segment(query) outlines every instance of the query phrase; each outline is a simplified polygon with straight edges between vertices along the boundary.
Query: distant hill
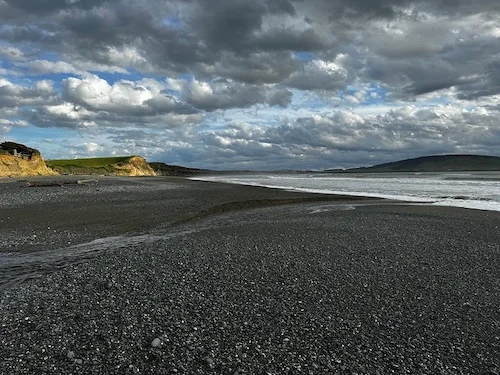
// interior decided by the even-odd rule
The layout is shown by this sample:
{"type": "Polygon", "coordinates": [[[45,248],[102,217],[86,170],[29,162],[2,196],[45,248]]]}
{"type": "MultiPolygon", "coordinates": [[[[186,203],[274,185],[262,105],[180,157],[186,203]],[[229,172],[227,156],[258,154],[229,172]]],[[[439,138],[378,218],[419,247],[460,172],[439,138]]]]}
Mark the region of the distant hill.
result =
{"type": "Polygon", "coordinates": [[[145,159],[140,156],[124,156],[120,157],[92,158],[73,159],[51,160],[45,162],[49,167],[61,174],[82,175],[90,175],[94,174],[105,175],[132,176],[155,176],[155,173],[145,159]]]}
{"type": "Polygon", "coordinates": [[[439,155],[437,156],[428,156],[381,164],[370,167],[355,168],[341,171],[337,170],[328,170],[325,172],[337,173],[341,172],[346,173],[371,173],[394,172],[449,172],[472,171],[500,171],[500,157],[475,155],[439,155]]]}
{"type": "Polygon", "coordinates": [[[158,176],[190,176],[200,174],[213,173],[209,170],[183,167],[181,166],[171,165],[159,162],[150,162],[149,164],[158,176]]]}

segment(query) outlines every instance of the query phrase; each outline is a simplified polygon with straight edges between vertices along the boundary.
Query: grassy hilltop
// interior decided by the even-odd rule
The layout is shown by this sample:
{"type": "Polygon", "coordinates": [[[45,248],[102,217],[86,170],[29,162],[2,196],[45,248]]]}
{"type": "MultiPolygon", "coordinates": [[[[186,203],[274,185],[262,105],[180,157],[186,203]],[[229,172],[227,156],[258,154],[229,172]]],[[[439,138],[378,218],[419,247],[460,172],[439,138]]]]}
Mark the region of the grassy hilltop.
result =
{"type": "Polygon", "coordinates": [[[369,167],[365,167],[342,170],[327,170],[324,172],[359,173],[374,173],[397,172],[453,172],[476,171],[500,171],[500,157],[477,155],[438,155],[434,156],[428,156],[381,164],[369,167]]]}
{"type": "Polygon", "coordinates": [[[150,176],[156,175],[147,162],[141,156],[122,156],[118,157],[91,158],[73,159],[48,160],[46,163],[49,167],[61,174],[74,174],[78,175],[85,174],[113,175],[150,176]]]}

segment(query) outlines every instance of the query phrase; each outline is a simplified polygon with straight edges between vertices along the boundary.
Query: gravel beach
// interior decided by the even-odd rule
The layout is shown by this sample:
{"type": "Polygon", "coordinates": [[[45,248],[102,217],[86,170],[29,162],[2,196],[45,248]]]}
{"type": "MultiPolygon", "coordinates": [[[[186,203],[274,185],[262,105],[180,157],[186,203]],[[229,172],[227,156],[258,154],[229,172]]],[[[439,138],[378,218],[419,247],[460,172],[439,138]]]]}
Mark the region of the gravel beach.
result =
{"type": "MultiPolygon", "coordinates": [[[[72,186],[26,187],[26,182],[0,180],[0,272],[0,374],[500,374],[500,213],[452,208],[401,204],[381,200],[296,193],[270,189],[192,181],[179,178],[99,178],[98,182],[72,186]]],[[[69,180],[68,175],[47,181],[69,180]]]]}

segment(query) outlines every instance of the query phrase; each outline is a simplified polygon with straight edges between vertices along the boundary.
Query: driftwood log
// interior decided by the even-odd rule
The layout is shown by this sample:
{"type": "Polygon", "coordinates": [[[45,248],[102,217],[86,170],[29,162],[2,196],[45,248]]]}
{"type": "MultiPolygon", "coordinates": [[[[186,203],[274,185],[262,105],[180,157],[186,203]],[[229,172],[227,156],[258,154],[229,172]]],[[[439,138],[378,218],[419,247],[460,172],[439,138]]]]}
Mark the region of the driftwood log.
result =
{"type": "Polygon", "coordinates": [[[47,181],[49,182],[41,181],[27,181],[27,186],[30,187],[46,187],[59,186],[61,187],[71,185],[85,185],[89,183],[96,182],[96,183],[100,180],[96,179],[84,179],[82,180],[76,180],[68,181],[70,180],[62,181],[47,181]]]}

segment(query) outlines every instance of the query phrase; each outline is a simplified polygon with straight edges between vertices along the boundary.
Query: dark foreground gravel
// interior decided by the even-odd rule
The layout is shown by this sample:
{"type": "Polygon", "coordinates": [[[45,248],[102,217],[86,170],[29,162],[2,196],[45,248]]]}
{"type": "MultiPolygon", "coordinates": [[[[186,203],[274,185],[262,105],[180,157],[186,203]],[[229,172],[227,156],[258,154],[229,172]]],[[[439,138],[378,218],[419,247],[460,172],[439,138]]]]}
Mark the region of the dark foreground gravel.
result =
{"type": "Polygon", "coordinates": [[[500,217],[497,213],[437,207],[347,203],[310,203],[222,213],[135,237],[120,237],[108,242],[107,250],[78,263],[69,263],[59,270],[42,274],[37,278],[3,290],[0,294],[0,372],[6,374],[500,374],[500,217]]]}
{"type": "Polygon", "coordinates": [[[0,253],[11,252],[24,253],[51,250],[87,242],[100,238],[141,233],[157,228],[169,226],[213,213],[218,213],[228,210],[254,207],[293,201],[357,200],[366,198],[348,197],[290,192],[274,189],[195,181],[173,177],[142,177],[129,178],[125,177],[83,176],[56,176],[54,177],[32,177],[24,179],[0,179],[0,253]],[[86,180],[91,181],[81,185],[64,183],[79,181],[86,180]],[[28,183],[49,185],[53,186],[28,187],[28,183]]]}

